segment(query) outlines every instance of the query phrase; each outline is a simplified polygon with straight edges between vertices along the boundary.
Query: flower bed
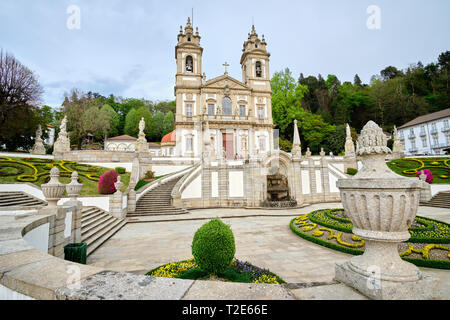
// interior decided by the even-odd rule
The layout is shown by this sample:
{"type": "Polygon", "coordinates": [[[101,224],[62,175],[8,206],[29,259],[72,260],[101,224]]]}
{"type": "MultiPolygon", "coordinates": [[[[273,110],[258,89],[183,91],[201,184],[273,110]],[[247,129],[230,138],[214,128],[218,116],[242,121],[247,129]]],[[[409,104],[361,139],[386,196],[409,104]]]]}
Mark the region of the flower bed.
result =
{"type": "Polygon", "coordinates": [[[248,262],[243,262],[237,259],[234,259],[230,267],[224,272],[216,276],[213,276],[206,272],[201,270],[196,264],[193,258],[191,259],[173,263],[166,264],[156,268],[146,274],[150,276],[196,280],[208,280],[208,279],[232,282],[257,283],[277,284],[286,283],[282,279],[273,273],[266,269],[262,269],[252,265],[248,262]]]}
{"type": "MultiPolygon", "coordinates": [[[[312,213],[302,215],[292,220],[290,224],[291,230],[301,237],[307,240],[332,249],[355,255],[359,255],[363,253],[365,248],[364,240],[359,237],[352,234],[353,225],[346,215],[344,209],[325,209],[311,212],[312,213]]],[[[444,222],[428,218],[417,216],[409,230],[411,237],[407,242],[399,244],[399,254],[403,259],[419,266],[446,269],[450,269],[450,229],[450,225],[444,222]]]]}
{"type": "MultiPolygon", "coordinates": [[[[0,182],[29,182],[39,186],[47,182],[50,174],[50,170],[54,167],[58,167],[60,174],[60,182],[65,183],[69,183],[72,172],[77,171],[79,175],[79,182],[83,184],[81,195],[98,195],[97,186],[99,180],[102,174],[110,169],[97,166],[93,166],[69,161],[54,161],[49,159],[31,158],[0,157],[0,182]]],[[[128,185],[130,173],[121,174],[121,179],[124,184],[122,191],[125,191],[128,185]]]]}
{"type": "Polygon", "coordinates": [[[430,170],[433,177],[433,183],[450,183],[450,157],[440,157],[438,158],[410,158],[398,159],[388,162],[387,165],[391,170],[400,175],[408,177],[416,177],[416,175],[419,171],[427,169],[430,170]]]}

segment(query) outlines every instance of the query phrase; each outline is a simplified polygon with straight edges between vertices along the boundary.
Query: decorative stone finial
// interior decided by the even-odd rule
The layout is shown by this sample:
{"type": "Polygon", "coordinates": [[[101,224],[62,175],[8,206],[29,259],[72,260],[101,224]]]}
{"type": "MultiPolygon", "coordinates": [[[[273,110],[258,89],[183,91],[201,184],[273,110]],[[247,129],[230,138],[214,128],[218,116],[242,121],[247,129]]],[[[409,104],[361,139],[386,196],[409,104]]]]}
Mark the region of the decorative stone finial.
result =
{"type": "Polygon", "coordinates": [[[358,139],[357,147],[357,155],[361,156],[375,154],[388,154],[393,152],[387,147],[387,139],[381,128],[373,121],[369,121],[363,128],[360,135],[358,139]]]}
{"type": "Polygon", "coordinates": [[[299,135],[298,127],[297,123],[298,123],[296,119],[294,119],[294,131],[293,146],[291,151],[292,153],[292,157],[295,158],[300,158],[301,156],[301,143],[299,135]]]}
{"type": "Polygon", "coordinates": [[[41,188],[44,195],[47,201],[49,207],[56,207],[57,205],[58,200],[62,197],[63,194],[65,189],[65,185],[59,182],[59,170],[57,167],[53,167],[50,171],[50,179],[48,183],[44,184],[41,185],[41,188]]]}
{"type": "Polygon", "coordinates": [[[305,154],[306,157],[311,157],[312,154],[309,147],[307,147],[307,150],[305,154]]]}
{"type": "Polygon", "coordinates": [[[320,155],[322,157],[326,156],[325,155],[325,153],[323,148],[321,148],[320,155]]]}
{"type": "Polygon", "coordinates": [[[69,197],[71,197],[71,201],[76,201],[77,195],[78,197],[80,193],[83,186],[82,184],[78,183],[78,175],[77,171],[73,171],[71,177],[71,181],[70,183],[66,185],[66,192],[69,197]]]}
{"type": "Polygon", "coordinates": [[[120,174],[117,178],[117,180],[114,184],[115,188],[116,188],[116,192],[121,192],[121,190],[123,186],[123,182],[121,182],[121,177],[120,174]]]}

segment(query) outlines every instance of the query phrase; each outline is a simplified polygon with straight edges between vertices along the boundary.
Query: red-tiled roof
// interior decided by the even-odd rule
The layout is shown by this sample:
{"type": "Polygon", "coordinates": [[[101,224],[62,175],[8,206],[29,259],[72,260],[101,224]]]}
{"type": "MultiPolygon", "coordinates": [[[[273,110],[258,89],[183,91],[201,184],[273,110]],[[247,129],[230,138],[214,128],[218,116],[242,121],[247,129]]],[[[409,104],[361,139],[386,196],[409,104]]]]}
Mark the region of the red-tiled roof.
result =
{"type": "Polygon", "coordinates": [[[120,135],[122,136],[111,137],[113,138],[108,138],[108,140],[132,140],[134,141],[138,139],[133,137],[132,137],[128,135],[120,135]]]}
{"type": "Polygon", "coordinates": [[[152,142],[148,142],[149,149],[150,148],[159,149],[161,146],[157,143],[152,142]]]}
{"type": "Polygon", "coordinates": [[[176,142],[176,138],[175,136],[176,132],[175,130],[167,134],[162,138],[161,143],[167,143],[176,142]]]}

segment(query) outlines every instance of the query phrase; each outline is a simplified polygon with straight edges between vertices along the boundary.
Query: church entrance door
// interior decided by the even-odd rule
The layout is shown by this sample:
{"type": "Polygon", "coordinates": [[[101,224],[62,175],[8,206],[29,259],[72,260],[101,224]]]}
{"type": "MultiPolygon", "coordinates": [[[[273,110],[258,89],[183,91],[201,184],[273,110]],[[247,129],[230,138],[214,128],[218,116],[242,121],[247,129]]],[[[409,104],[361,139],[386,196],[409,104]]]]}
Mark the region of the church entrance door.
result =
{"type": "Polygon", "coordinates": [[[233,133],[222,133],[223,143],[224,148],[226,153],[226,159],[234,159],[235,155],[234,148],[234,142],[233,133]]]}

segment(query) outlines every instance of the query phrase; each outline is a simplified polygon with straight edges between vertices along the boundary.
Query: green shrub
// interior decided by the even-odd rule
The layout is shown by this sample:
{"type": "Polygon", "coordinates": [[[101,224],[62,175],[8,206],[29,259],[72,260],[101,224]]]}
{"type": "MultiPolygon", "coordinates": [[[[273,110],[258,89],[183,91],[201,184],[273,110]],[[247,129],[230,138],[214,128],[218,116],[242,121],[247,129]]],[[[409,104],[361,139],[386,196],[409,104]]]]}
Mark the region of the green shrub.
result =
{"type": "Polygon", "coordinates": [[[207,272],[215,274],[219,274],[226,271],[230,266],[233,260],[235,252],[235,242],[233,233],[230,227],[217,218],[206,223],[198,229],[194,236],[192,244],[192,253],[199,268],[207,272]]]}
{"type": "Polygon", "coordinates": [[[145,179],[154,179],[155,177],[154,172],[150,170],[148,171],[147,171],[145,175],[145,179]]]}
{"type": "Polygon", "coordinates": [[[122,174],[126,173],[126,169],[122,167],[116,167],[115,170],[117,172],[120,174],[122,174]]]}
{"type": "Polygon", "coordinates": [[[353,176],[357,174],[358,170],[353,168],[347,168],[347,174],[348,174],[353,176]]]}

